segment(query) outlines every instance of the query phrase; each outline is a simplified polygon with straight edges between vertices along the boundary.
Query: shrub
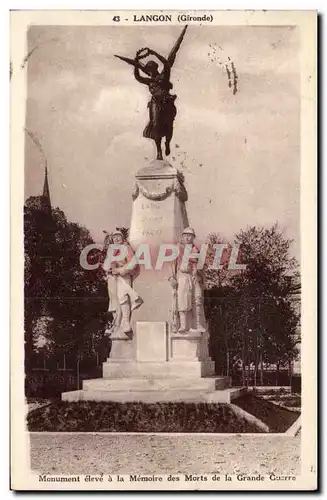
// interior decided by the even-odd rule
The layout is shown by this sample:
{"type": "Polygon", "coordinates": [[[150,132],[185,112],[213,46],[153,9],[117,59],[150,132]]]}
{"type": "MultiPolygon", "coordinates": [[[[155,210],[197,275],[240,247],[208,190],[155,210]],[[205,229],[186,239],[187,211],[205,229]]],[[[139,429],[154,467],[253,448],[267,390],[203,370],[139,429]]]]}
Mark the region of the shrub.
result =
{"type": "Polygon", "coordinates": [[[81,401],[76,403],[64,402],[56,402],[49,406],[32,411],[28,416],[28,430],[33,431],[60,431],[103,432],[186,432],[233,432],[237,433],[256,432],[262,432],[256,426],[237,416],[228,404],[162,403],[151,404],[137,403],[120,403],[81,401]]]}

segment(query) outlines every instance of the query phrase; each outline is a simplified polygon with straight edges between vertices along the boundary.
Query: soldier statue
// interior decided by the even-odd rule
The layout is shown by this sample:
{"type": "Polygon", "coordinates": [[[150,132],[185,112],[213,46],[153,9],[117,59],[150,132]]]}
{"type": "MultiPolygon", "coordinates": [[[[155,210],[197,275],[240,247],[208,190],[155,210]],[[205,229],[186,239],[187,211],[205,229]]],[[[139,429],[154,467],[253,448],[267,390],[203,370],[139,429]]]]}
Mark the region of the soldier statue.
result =
{"type": "Polygon", "coordinates": [[[193,325],[195,323],[195,330],[202,333],[206,331],[204,324],[203,303],[203,286],[204,276],[202,270],[198,269],[198,259],[192,257],[184,261],[183,258],[186,247],[186,245],[191,246],[191,250],[192,254],[200,253],[198,247],[194,244],[195,234],[194,230],[189,227],[184,229],[181,238],[181,242],[179,248],[179,254],[177,262],[177,268],[176,277],[170,278],[170,282],[174,289],[177,289],[177,307],[179,319],[179,333],[186,333],[188,329],[187,320],[189,312],[191,312],[193,325]]]}
{"type": "MultiPolygon", "coordinates": [[[[132,280],[138,272],[138,265],[128,265],[133,258],[134,254],[132,249],[121,230],[116,230],[111,235],[112,241],[114,245],[123,245],[127,248],[126,255],[123,260],[113,260],[109,265],[109,270],[104,265],[107,275],[107,280],[109,300],[109,306],[108,311],[113,314],[113,321],[111,327],[106,333],[115,334],[120,330],[127,335],[131,333],[132,329],[130,321],[131,317],[131,312],[142,305],[143,301],[137,293],[132,287],[132,280]]],[[[113,256],[118,255],[119,249],[113,251],[113,256]]]]}

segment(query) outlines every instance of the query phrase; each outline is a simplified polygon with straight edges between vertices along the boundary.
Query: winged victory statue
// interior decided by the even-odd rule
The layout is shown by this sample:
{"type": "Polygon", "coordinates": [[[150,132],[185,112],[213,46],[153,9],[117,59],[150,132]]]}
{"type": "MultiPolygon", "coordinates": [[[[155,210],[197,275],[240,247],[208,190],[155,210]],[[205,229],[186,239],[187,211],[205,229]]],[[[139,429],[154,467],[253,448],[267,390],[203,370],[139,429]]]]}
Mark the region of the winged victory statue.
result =
{"type": "Polygon", "coordinates": [[[186,25],[183,30],[167,58],[149,48],[143,48],[137,51],[134,59],[127,58],[119,55],[114,56],[135,67],[134,68],[134,76],[137,81],[148,86],[151,98],[148,104],[149,114],[149,121],[143,132],[143,136],[151,139],[155,141],[157,152],[157,160],[163,160],[162,147],[162,139],[165,138],[165,155],[170,156],[170,144],[173,134],[173,125],[177,110],[175,105],[176,95],[170,93],[173,87],[170,78],[171,70],[177,54],[187,29],[186,25]],[[163,64],[163,69],[159,72],[159,65],[153,58],[145,62],[143,61],[150,56],[154,56],[163,64]]]}

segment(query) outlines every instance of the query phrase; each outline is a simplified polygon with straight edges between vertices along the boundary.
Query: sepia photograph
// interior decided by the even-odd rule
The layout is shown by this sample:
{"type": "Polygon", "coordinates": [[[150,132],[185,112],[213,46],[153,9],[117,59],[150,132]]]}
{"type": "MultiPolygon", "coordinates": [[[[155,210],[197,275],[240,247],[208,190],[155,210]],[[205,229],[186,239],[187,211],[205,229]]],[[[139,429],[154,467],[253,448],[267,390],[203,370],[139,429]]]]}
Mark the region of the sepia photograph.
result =
{"type": "Polygon", "coordinates": [[[11,334],[12,490],[313,490],[317,487],[316,438],[316,211],[316,11],[209,11],[11,11],[11,56],[12,286],[11,334]]]}

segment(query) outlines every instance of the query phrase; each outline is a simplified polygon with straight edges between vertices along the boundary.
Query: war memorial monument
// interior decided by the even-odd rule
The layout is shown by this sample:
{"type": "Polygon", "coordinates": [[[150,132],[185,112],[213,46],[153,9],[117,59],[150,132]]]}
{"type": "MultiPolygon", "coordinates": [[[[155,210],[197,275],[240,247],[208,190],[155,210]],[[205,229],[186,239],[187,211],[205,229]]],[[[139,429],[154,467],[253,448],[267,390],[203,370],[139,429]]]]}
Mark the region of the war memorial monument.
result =
{"type": "Polygon", "coordinates": [[[240,395],[242,388],[231,388],[229,376],[215,376],[215,366],[209,354],[209,333],[205,321],[203,306],[203,274],[197,269],[198,249],[193,243],[196,235],[188,219],[186,204],[188,198],[184,176],[163,157],[169,157],[174,122],[177,112],[170,76],[178,50],[186,34],[186,25],[167,58],[148,48],[138,50],[134,59],[121,56],[115,56],[134,67],[134,76],[138,82],[148,86],[151,98],[148,104],[149,121],[142,135],[155,141],[157,157],[140,168],[135,175],[135,185],[132,194],[132,210],[128,242],[119,230],[112,233],[113,245],[125,246],[124,259],[113,259],[106,270],[108,284],[109,310],[114,316],[109,332],[111,344],[110,356],[103,365],[103,378],[84,380],[82,390],[62,393],[63,401],[77,401],[81,400],[152,403],[157,402],[229,402],[240,395]],[[152,263],[163,261],[163,266],[142,264],[142,254],[150,249],[152,263]],[[192,248],[191,254],[185,265],[183,254],[184,247],[192,248]],[[169,252],[173,252],[177,245],[180,255],[167,259],[169,252]],[[153,58],[157,58],[163,67],[160,73],[158,64],[153,58]],[[138,258],[138,265],[135,261],[136,253],[138,258]],[[164,140],[164,156],[162,149],[164,140]]]}

